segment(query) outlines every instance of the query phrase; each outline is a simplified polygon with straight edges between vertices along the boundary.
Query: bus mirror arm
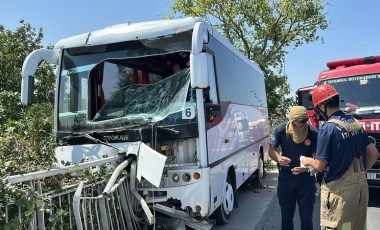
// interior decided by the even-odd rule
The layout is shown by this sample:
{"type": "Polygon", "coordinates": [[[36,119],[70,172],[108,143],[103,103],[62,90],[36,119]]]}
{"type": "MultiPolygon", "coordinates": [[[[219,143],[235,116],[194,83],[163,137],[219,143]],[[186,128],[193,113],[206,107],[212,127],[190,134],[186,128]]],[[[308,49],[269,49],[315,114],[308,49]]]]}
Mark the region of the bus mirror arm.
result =
{"type": "Polygon", "coordinates": [[[45,61],[50,64],[58,65],[59,60],[60,56],[60,51],[56,50],[52,50],[43,48],[34,51],[27,56],[23,64],[21,74],[22,78],[21,95],[21,102],[26,105],[30,105],[32,102],[32,97],[34,89],[34,78],[33,76],[37,68],[41,62],[45,61]]]}

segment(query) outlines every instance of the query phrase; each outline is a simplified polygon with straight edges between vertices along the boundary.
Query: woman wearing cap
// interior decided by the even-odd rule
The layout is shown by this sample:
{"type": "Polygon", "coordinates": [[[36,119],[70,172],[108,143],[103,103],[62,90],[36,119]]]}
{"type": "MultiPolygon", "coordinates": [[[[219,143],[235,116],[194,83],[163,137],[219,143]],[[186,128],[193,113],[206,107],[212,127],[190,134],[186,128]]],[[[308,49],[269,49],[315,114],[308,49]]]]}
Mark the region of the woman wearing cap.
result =
{"type": "Polygon", "coordinates": [[[319,129],[318,136],[318,144],[315,159],[305,157],[301,159],[302,163],[307,166],[310,166],[321,172],[326,169],[321,188],[321,220],[320,224],[323,229],[350,229],[359,230],[366,229],[366,217],[368,201],[368,187],[365,172],[372,167],[379,155],[377,149],[370,141],[362,126],[357,120],[341,111],[339,107],[339,94],[333,86],[325,84],[315,88],[312,93],[312,100],[318,115],[328,121],[319,129]]]}
{"type": "Polygon", "coordinates": [[[281,210],[282,221],[281,226],[281,230],[293,230],[293,219],[297,202],[299,209],[299,214],[301,221],[301,230],[313,229],[313,224],[312,219],[315,200],[316,185],[315,184],[315,177],[307,172],[309,170],[305,167],[300,167],[300,157],[305,156],[312,157],[316,151],[317,131],[315,128],[307,123],[308,117],[306,108],[302,106],[293,106],[290,110],[288,117],[288,121],[281,124],[276,127],[271,137],[269,152],[269,156],[278,163],[279,171],[277,194],[281,210]],[[281,148],[281,155],[279,148],[281,148]]]}

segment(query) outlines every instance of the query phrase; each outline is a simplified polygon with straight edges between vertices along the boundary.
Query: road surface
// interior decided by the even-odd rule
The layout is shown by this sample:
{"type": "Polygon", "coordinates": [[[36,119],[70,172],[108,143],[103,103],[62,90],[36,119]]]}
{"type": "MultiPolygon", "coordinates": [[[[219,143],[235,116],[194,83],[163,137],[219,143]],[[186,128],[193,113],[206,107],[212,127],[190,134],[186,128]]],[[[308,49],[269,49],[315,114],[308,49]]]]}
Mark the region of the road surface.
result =
{"type": "MultiPolygon", "coordinates": [[[[235,209],[231,215],[230,221],[227,225],[221,226],[215,226],[211,229],[220,230],[243,230],[247,229],[262,230],[274,230],[281,229],[281,214],[276,193],[277,191],[277,180],[278,172],[269,172],[262,183],[265,185],[262,189],[256,189],[254,190],[245,188],[239,189],[238,194],[239,208],[235,209]]],[[[380,225],[380,189],[370,189],[370,198],[367,213],[367,230],[378,230],[380,225]]],[[[320,207],[320,200],[319,191],[318,189],[313,218],[314,229],[320,229],[319,223],[320,215],[319,211],[320,207]]],[[[294,222],[295,230],[300,230],[300,224],[298,210],[297,208],[295,215],[294,222]]]]}

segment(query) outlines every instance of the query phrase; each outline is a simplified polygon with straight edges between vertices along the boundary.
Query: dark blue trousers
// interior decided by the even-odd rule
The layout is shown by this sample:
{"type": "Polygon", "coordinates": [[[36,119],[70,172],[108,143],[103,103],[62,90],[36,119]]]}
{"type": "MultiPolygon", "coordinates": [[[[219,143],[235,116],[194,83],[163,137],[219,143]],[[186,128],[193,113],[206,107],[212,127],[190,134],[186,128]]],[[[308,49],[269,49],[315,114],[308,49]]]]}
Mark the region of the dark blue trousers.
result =
{"type": "Polygon", "coordinates": [[[299,215],[301,220],[301,230],[313,230],[313,213],[314,205],[316,197],[315,192],[316,194],[315,176],[310,176],[308,172],[297,175],[294,175],[288,172],[281,172],[280,170],[278,182],[277,193],[281,210],[282,221],[281,226],[282,230],[294,230],[293,219],[296,207],[296,204],[298,204],[299,211],[299,215]]]}

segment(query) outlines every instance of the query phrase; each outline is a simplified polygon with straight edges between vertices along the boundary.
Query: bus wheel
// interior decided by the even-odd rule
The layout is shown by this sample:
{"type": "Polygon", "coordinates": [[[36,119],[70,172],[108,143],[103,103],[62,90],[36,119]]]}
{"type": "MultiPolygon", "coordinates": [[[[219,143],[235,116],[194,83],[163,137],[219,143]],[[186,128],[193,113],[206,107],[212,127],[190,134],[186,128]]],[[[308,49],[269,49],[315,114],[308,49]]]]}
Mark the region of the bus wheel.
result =
{"type": "Polygon", "coordinates": [[[255,173],[255,177],[254,180],[260,183],[262,183],[265,171],[264,168],[264,164],[262,156],[260,156],[258,162],[258,167],[255,173]]]}
{"type": "Polygon", "coordinates": [[[228,174],[225,185],[223,201],[222,203],[216,211],[215,216],[217,225],[218,224],[223,225],[228,223],[230,217],[230,213],[232,212],[234,205],[234,200],[235,196],[234,192],[235,192],[230,179],[230,177],[228,174]]]}

